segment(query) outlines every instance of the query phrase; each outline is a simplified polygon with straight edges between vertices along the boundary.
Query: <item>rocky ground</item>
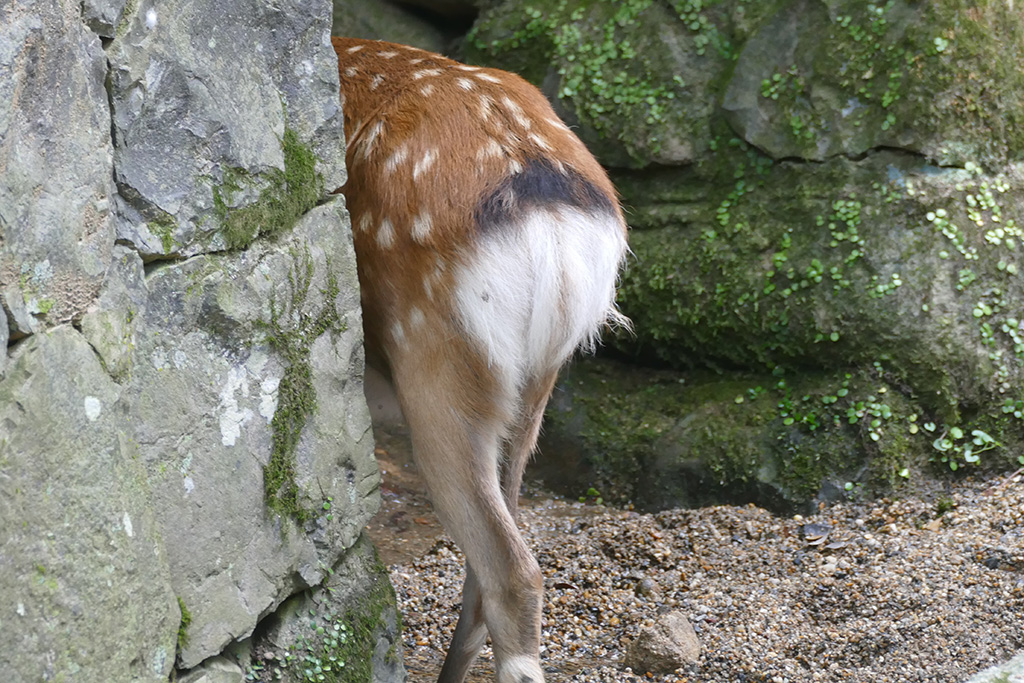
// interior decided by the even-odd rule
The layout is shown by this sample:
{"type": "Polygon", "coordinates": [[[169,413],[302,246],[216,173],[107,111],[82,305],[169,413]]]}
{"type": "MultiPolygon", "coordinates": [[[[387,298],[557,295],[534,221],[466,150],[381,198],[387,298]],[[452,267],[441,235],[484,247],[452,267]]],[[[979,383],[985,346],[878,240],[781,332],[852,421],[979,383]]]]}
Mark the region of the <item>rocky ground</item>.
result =
{"type": "MultiPolygon", "coordinates": [[[[550,682],[854,681],[859,682],[960,681],[1024,648],[1024,475],[1019,471],[1008,475],[964,479],[933,495],[835,504],[810,517],[779,517],[757,507],[716,507],[645,514],[561,500],[532,489],[522,503],[521,526],[545,573],[544,660],[550,682]],[[627,648],[643,627],[670,610],[684,613],[694,626],[702,649],[698,660],[671,673],[633,672],[623,664],[627,648]]],[[[397,590],[404,620],[405,654],[410,683],[434,681],[458,613],[463,572],[461,554],[440,530],[399,441],[377,448],[385,474],[385,507],[370,527],[397,590]]],[[[486,649],[470,680],[493,681],[493,659],[486,649]]]]}

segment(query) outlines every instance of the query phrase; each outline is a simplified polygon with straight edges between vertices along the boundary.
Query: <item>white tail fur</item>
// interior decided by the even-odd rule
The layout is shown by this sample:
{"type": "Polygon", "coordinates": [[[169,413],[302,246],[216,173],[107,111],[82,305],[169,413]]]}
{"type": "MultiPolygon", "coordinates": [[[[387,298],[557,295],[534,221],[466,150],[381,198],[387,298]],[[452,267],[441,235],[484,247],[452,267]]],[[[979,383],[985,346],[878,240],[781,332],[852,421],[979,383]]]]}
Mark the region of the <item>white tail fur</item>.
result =
{"type": "Polygon", "coordinates": [[[443,683],[461,683],[488,634],[493,642],[499,683],[543,683],[539,657],[542,580],[538,566],[515,527],[518,491],[558,370],[577,348],[591,349],[604,325],[624,321],[614,307],[614,283],[626,249],[626,227],[608,176],[535,88],[511,73],[460,64],[431,53],[385,42],[335,38],[345,116],[349,178],[343,190],[351,213],[362,294],[368,362],[391,378],[412,434],[414,455],[441,521],[468,558],[462,612],[439,679],[443,683]]]}

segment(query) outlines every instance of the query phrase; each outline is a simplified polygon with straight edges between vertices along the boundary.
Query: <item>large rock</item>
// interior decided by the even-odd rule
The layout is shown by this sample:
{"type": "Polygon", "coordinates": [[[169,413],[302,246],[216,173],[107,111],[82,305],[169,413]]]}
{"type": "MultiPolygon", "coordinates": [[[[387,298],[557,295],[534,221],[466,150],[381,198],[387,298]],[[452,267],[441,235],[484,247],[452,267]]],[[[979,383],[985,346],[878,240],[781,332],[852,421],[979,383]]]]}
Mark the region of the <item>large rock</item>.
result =
{"type": "Polygon", "coordinates": [[[7,311],[12,340],[38,331],[42,322],[57,323],[69,320],[83,311],[96,294],[110,258],[114,232],[110,198],[113,189],[109,107],[104,83],[106,62],[98,37],[86,29],[77,18],[79,2],[4,3],[0,8],[0,126],[0,303],[7,311]]]}
{"type": "Polygon", "coordinates": [[[709,125],[714,99],[691,94],[705,91],[718,73],[706,64],[711,58],[668,6],[654,2],[596,3],[573,0],[524,9],[519,2],[502,2],[482,12],[464,45],[465,60],[515,71],[543,89],[561,114],[605,165],[630,166],[657,163],[673,164],[690,162],[706,150],[711,136],[709,125]]]}
{"type": "Polygon", "coordinates": [[[107,368],[125,381],[124,399],[132,408],[132,434],[149,477],[154,507],[159,511],[175,591],[191,614],[188,636],[179,654],[183,667],[191,667],[252,632],[255,624],[295,591],[319,584],[328,570],[354,542],[377,504],[379,474],[369,452],[373,449],[361,380],[361,329],[353,251],[340,198],[305,215],[291,232],[274,242],[259,241],[240,253],[199,257],[160,267],[144,280],[141,260],[133,253],[123,253],[96,311],[86,316],[82,324],[107,368]]]}
{"type": "Polygon", "coordinates": [[[860,163],[841,159],[811,168],[799,163],[774,164],[750,150],[751,163],[742,155],[727,174],[731,188],[717,185],[722,179],[707,178],[705,195],[692,196],[685,173],[620,178],[620,187],[628,199],[635,199],[631,245],[638,258],[627,271],[620,294],[624,311],[634,319],[640,349],[678,368],[713,364],[718,367],[765,368],[807,366],[833,370],[878,362],[886,373],[904,378],[931,414],[954,425],[969,408],[997,396],[1019,399],[1014,390],[1024,377],[1024,347],[1018,327],[1024,288],[1019,273],[1024,206],[1017,201],[1024,175],[1015,165],[999,173],[939,168],[905,155],[880,153],[860,163]]]}
{"type": "Polygon", "coordinates": [[[1024,79],[1011,56],[1022,46],[1020,30],[1024,24],[1020,12],[1004,2],[970,9],[952,0],[922,4],[902,1],[882,4],[827,0],[797,0],[779,4],[778,11],[764,20],[743,45],[721,100],[727,119],[738,135],[774,158],[797,157],[820,160],[839,155],[859,155],[876,148],[900,148],[924,155],[944,165],[963,165],[969,161],[996,163],[1019,157],[1024,148],[1024,139],[1017,124],[1024,116],[1024,79]]]}
{"type": "MultiPolygon", "coordinates": [[[[240,680],[243,672],[220,657],[231,641],[244,640],[290,595],[320,585],[348,556],[377,505],[379,481],[362,387],[361,325],[353,248],[343,200],[324,196],[346,179],[336,59],[329,41],[330,5],[326,1],[268,5],[245,0],[220,3],[87,1],[73,4],[53,0],[0,6],[0,389],[0,635],[4,680],[167,681],[176,662],[198,680],[240,680]]],[[[374,564],[342,588],[360,596],[387,578],[374,564]]],[[[381,680],[400,680],[400,667],[381,680]]]]}
{"type": "MultiPolygon", "coordinates": [[[[953,470],[967,465],[1016,466],[1024,439],[1024,333],[1020,332],[1024,289],[1020,277],[1024,136],[1024,80],[1015,57],[1024,47],[1024,17],[1005,3],[968,8],[958,1],[868,3],[845,0],[591,3],[563,0],[524,11],[513,1],[493,3],[483,11],[464,48],[471,60],[521,71],[548,94],[611,169],[633,229],[630,242],[635,255],[621,283],[620,304],[637,331],[613,340],[619,351],[639,362],[683,372],[714,370],[727,385],[736,374],[757,376],[748,388],[778,406],[766,415],[759,400],[721,407],[747,435],[765,459],[723,472],[714,459],[700,469],[718,471],[724,486],[766,483],[792,503],[842,477],[891,470],[883,479],[903,480],[922,459],[953,470]],[[814,472],[795,497],[769,473],[814,472]],[[808,443],[820,445],[823,430],[839,437],[807,470],[808,443]],[[778,445],[804,443],[785,458],[778,445]]],[[[680,476],[692,462],[679,447],[696,444],[693,431],[677,427],[674,442],[657,454],[651,438],[635,471],[676,460],[680,476]]],[[[593,429],[608,436],[591,453],[624,453],[621,431],[593,429]]],[[[605,401],[605,392],[589,396],[573,387],[574,403],[605,401]]],[[[730,444],[738,430],[708,435],[730,444]]],[[[671,422],[671,408],[653,410],[671,422]]]]}
{"type": "Polygon", "coordinates": [[[336,58],[329,43],[329,3],[293,0],[270,4],[247,0],[224,3],[173,2],[144,1],[130,6],[109,51],[116,176],[121,216],[117,237],[133,245],[146,260],[171,255],[189,255],[245,246],[258,234],[283,231],[318,200],[324,189],[333,190],[344,183],[344,156],[336,58]]]}
{"type": "Polygon", "coordinates": [[[128,431],[131,408],[120,387],[107,375],[87,341],[68,325],[38,334],[18,347],[0,389],[0,633],[4,677],[11,681],[72,680],[93,683],[166,680],[173,666],[180,615],[159,525],[150,502],[150,486],[140,458],[140,445],[128,431]]]}
{"type": "Polygon", "coordinates": [[[786,0],[752,3],[745,0],[603,3],[569,0],[526,8],[512,0],[488,5],[465,43],[468,59],[520,72],[545,90],[580,128],[578,132],[606,163],[617,166],[677,165],[705,159],[727,127],[774,158],[798,157],[818,160],[840,154],[858,155],[880,147],[897,147],[924,154],[945,164],[963,165],[967,160],[1000,162],[1024,152],[1024,78],[1016,65],[1024,20],[1009,2],[969,8],[956,0],[921,4],[902,0],[874,4],[851,0],[786,0]]]}
{"type": "Polygon", "coordinates": [[[532,473],[558,492],[575,497],[592,488],[606,501],[629,502],[643,511],[754,501],[772,510],[787,513],[812,510],[815,502],[841,496],[848,482],[857,482],[857,490],[884,491],[903,479],[899,472],[918,474],[925,444],[914,445],[906,417],[910,402],[869,370],[846,377],[846,373],[808,372],[789,378],[767,374],[689,372],[684,375],[668,370],[647,370],[606,359],[574,363],[564,374],[551,401],[532,473]]]}

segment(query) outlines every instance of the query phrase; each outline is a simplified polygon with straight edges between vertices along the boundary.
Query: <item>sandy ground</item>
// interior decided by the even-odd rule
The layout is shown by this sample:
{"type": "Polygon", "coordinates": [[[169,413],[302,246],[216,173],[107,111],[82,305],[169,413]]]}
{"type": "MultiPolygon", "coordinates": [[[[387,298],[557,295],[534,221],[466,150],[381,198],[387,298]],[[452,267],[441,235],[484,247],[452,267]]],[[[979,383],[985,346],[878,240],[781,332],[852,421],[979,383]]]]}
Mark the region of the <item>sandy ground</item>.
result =
{"type": "MultiPolygon", "coordinates": [[[[546,596],[543,660],[549,683],[603,681],[714,682],[757,681],[957,682],[1024,649],[1024,475],[1019,472],[951,483],[947,490],[927,496],[841,504],[821,508],[815,517],[779,517],[757,507],[717,507],[644,514],[559,500],[530,485],[523,501],[520,525],[545,574],[546,596]],[[634,673],[623,665],[626,649],[642,627],[667,610],[680,610],[694,625],[702,647],[699,661],[669,674],[634,673]]],[[[377,455],[385,475],[383,508],[369,527],[397,590],[404,621],[405,658],[410,683],[434,682],[459,611],[463,558],[435,520],[402,438],[383,437],[377,455]]],[[[486,648],[469,680],[493,682],[493,658],[486,648]]]]}

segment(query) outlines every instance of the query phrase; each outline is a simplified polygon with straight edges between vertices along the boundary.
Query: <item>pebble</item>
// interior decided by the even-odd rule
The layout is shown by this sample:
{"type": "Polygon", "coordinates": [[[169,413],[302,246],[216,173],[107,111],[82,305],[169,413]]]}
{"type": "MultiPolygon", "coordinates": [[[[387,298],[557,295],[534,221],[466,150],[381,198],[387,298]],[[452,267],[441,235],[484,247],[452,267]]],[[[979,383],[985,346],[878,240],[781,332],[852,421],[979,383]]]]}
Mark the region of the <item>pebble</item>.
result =
{"type": "MultiPolygon", "coordinates": [[[[523,534],[539,560],[546,582],[542,662],[549,683],[696,683],[718,681],[838,681],[858,683],[963,680],[1024,648],[1024,477],[957,480],[942,496],[953,501],[955,514],[938,512],[939,495],[838,504],[810,516],[779,517],[755,506],[725,506],[644,514],[557,500],[524,500],[521,511],[523,534]],[[670,673],[636,672],[622,664],[630,645],[663,614],[676,611],[691,621],[701,648],[696,661],[670,673]],[[818,540],[826,528],[839,547],[809,544],[804,525],[810,525],[818,540]]],[[[445,536],[418,560],[390,568],[404,620],[405,655],[411,683],[434,682],[458,615],[463,571],[460,551],[445,536]]],[[[493,655],[488,647],[468,679],[471,683],[493,682],[493,655]]]]}

